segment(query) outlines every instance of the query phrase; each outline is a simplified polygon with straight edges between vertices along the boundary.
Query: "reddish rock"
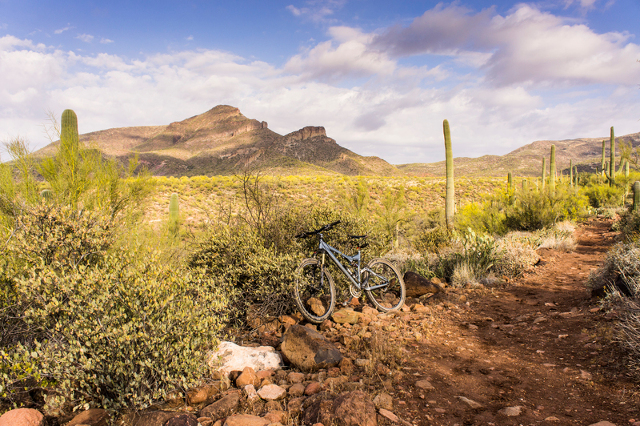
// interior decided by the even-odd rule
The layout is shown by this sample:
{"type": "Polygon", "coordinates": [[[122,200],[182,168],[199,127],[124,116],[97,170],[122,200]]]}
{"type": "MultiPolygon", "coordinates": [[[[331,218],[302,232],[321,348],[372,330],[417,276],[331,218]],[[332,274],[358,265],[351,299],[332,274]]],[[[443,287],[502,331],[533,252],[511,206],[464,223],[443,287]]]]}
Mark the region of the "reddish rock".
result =
{"type": "Polygon", "coordinates": [[[166,422],[163,426],[198,426],[198,420],[193,414],[183,413],[174,416],[166,422]]]}
{"type": "Polygon", "coordinates": [[[42,413],[34,409],[24,408],[18,408],[7,412],[0,416],[0,426],[41,426],[44,424],[43,419],[44,417],[42,413]]]}
{"type": "Polygon", "coordinates": [[[321,384],[317,381],[313,381],[307,385],[305,389],[304,394],[308,396],[314,395],[320,392],[322,388],[321,384]]]}
{"type": "Polygon", "coordinates": [[[216,383],[211,383],[192,389],[187,392],[187,403],[190,405],[196,405],[205,403],[212,400],[213,397],[218,394],[223,390],[226,390],[221,382],[214,382],[216,383]]]}
{"type": "Polygon", "coordinates": [[[343,358],[339,365],[341,373],[345,375],[351,375],[353,371],[353,361],[349,358],[343,358]]]}
{"type": "Polygon", "coordinates": [[[90,409],[80,413],[73,418],[70,422],[66,423],[66,426],[86,425],[93,426],[107,426],[109,421],[110,417],[107,411],[102,409],[94,408],[95,409],[90,409]]]}
{"type": "Polygon", "coordinates": [[[405,284],[406,292],[406,297],[416,298],[426,294],[433,294],[442,292],[443,290],[441,286],[432,280],[429,280],[416,273],[408,270],[404,275],[403,279],[405,284]]]}
{"type": "Polygon", "coordinates": [[[283,424],[285,423],[287,418],[287,414],[286,412],[281,410],[276,410],[278,411],[269,411],[265,416],[264,414],[264,418],[268,420],[272,423],[279,423],[283,424]]]}
{"type": "Polygon", "coordinates": [[[337,365],[343,359],[340,351],[323,336],[317,332],[303,326],[295,325],[290,327],[284,335],[281,347],[282,352],[293,365],[302,370],[312,371],[337,365]]]}
{"type": "Polygon", "coordinates": [[[224,426],[268,426],[271,422],[264,418],[252,415],[242,414],[236,414],[227,418],[225,422],[224,421],[224,426]]]}
{"type": "Polygon", "coordinates": [[[238,388],[244,388],[244,386],[251,384],[255,387],[260,387],[260,380],[256,374],[253,368],[249,367],[245,367],[242,372],[238,377],[235,382],[238,388]]]}
{"type": "Polygon", "coordinates": [[[287,377],[287,380],[292,384],[301,383],[303,382],[305,378],[305,374],[304,373],[296,372],[290,372],[287,377]]]}
{"type": "Polygon", "coordinates": [[[221,399],[206,407],[200,412],[200,417],[209,417],[215,420],[223,418],[228,416],[234,412],[238,408],[240,401],[240,396],[236,391],[227,395],[221,399]]]}
{"type": "Polygon", "coordinates": [[[337,426],[377,426],[377,419],[375,407],[368,395],[361,391],[354,391],[350,392],[345,392],[339,395],[333,402],[333,412],[335,421],[337,426]]]}

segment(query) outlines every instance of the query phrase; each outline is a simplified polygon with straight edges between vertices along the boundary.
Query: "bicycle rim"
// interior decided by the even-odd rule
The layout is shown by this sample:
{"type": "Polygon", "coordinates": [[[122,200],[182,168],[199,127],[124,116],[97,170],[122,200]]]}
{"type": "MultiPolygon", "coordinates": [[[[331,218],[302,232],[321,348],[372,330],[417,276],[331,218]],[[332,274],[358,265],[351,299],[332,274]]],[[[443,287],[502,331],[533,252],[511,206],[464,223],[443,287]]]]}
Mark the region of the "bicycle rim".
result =
{"type": "Polygon", "coordinates": [[[369,299],[376,308],[384,312],[393,311],[399,309],[403,306],[405,298],[405,286],[402,278],[396,267],[391,263],[384,259],[373,259],[367,266],[368,270],[365,277],[365,291],[369,299]]]}
{"type": "Polygon", "coordinates": [[[313,258],[309,258],[304,260],[299,266],[296,271],[295,300],[297,307],[304,318],[313,323],[320,324],[332,314],[335,304],[335,289],[333,280],[327,268],[323,268],[319,261],[313,258]]]}

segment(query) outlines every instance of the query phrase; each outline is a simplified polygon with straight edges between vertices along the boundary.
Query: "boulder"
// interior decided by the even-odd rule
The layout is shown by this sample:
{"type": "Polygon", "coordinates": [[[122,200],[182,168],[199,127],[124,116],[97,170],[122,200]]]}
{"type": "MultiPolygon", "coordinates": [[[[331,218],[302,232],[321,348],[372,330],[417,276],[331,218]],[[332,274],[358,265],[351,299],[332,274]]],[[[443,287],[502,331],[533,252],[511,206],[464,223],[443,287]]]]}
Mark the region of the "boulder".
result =
{"type": "Polygon", "coordinates": [[[44,417],[42,413],[34,409],[24,408],[17,408],[9,411],[0,416],[0,426],[41,426],[44,424],[43,419],[44,417]]]}
{"type": "Polygon", "coordinates": [[[236,391],[225,396],[219,400],[209,405],[203,409],[200,413],[200,417],[209,417],[215,420],[231,415],[238,407],[240,403],[240,395],[236,391]]]}
{"type": "Polygon", "coordinates": [[[75,416],[70,422],[66,423],[66,426],[86,425],[93,426],[107,426],[109,421],[110,417],[107,411],[102,409],[94,408],[82,412],[75,416]]]}
{"type": "Polygon", "coordinates": [[[304,326],[292,325],[284,335],[281,347],[282,352],[289,362],[299,369],[309,371],[315,371],[321,368],[326,368],[338,365],[342,359],[340,351],[321,334],[304,326]]]}
{"type": "Polygon", "coordinates": [[[406,297],[416,298],[428,294],[433,294],[443,292],[443,288],[432,280],[429,280],[416,273],[408,270],[404,275],[403,279],[405,284],[406,292],[406,297]]]}
{"type": "Polygon", "coordinates": [[[282,360],[280,356],[273,347],[267,346],[262,346],[254,348],[243,347],[231,342],[222,342],[218,345],[218,349],[210,354],[208,363],[212,368],[217,370],[223,375],[227,375],[233,370],[243,371],[245,367],[250,367],[255,371],[275,369],[281,368],[282,360]]]}

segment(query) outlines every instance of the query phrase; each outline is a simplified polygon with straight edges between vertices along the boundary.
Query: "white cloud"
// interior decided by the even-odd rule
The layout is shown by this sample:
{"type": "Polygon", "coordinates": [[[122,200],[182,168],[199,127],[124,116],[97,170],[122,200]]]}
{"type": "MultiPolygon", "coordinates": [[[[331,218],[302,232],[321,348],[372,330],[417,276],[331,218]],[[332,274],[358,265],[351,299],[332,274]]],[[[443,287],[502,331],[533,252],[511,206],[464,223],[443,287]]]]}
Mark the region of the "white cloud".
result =
{"type": "Polygon", "coordinates": [[[78,34],[76,38],[82,41],[87,43],[91,43],[94,38],[94,36],[93,35],[85,34],[78,34]]]}
{"type": "Polygon", "coordinates": [[[330,21],[335,12],[343,7],[347,0],[309,0],[305,2],[307,6],[299,8],[293,5],[286,6],[287,10],[297,17],[301,17],[318,23],[330,21]]]}
{"type": "Polygon", "coordinates": [[[109,44],[114,42],[114,41],[107,38],[101,38],[100,43],[103,44],[109,44]]]}
{"type": "Polygon", "coordinates": [[[69,30],[73,28],[73,27],[69,26],[59,29],[55,30],[54,33],[55,34],[57,35],[69,30]]]}

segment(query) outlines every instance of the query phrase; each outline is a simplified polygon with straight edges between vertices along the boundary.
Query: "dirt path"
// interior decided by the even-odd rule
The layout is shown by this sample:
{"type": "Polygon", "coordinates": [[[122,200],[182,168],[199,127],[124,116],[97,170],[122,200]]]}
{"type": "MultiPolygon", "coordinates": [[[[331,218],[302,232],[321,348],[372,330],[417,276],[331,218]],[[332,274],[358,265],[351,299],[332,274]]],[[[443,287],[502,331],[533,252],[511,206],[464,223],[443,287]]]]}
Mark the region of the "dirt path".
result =
{"type": "MultiPolygon", "coordinates": [[[[626,379],[618,367],[619,354],[603,337],[612,322],[605,312],[599,310],[597,300],[591,299],[584,286],[590,272],[601,265],[606,252],[613,243],[616,234],[609,231],[611,222],[592,220],[577,230],[578,246],[575,252],[565,253],[548,250],[542,253],[543,261],[534,272],[503,288],[449,292],[445,301],[433,300],[429,308],[440,314],[427,317],[431,333],[408,344],[403,357],[403,374],[399,384],[388,390],[397,402],[395,412],[403,419],[417,425],[527,425],[531,424],[568,425],[587,425],[605,420],[620,426],[640,418],[640,401],[639,388],[626,379]],[[511,406],[510,414],[521,413],[511,417],[500,411],[511,406]],[[416,386],[417,381],[428,381],[434,389],[422,382],[423,389],[416,386]]],[[[407,318],[409,324],[417,328],[425,325],[407,318]]]]}

